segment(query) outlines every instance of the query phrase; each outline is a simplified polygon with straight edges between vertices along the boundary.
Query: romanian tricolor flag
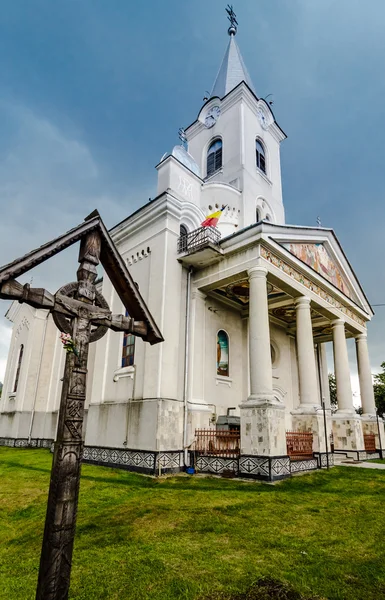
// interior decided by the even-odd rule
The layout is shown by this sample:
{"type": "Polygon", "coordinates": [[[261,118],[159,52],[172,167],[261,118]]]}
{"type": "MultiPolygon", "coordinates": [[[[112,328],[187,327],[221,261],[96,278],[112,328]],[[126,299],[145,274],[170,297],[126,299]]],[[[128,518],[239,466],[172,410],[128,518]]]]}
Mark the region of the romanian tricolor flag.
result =
{"type": "Polygon", "coordinates": [[[201,224],[202,227],[216,227],[216,226],[221,215],[223,211],[226,207],[226,205],[224,205],[221,209],[209,215],[201,224]]]}

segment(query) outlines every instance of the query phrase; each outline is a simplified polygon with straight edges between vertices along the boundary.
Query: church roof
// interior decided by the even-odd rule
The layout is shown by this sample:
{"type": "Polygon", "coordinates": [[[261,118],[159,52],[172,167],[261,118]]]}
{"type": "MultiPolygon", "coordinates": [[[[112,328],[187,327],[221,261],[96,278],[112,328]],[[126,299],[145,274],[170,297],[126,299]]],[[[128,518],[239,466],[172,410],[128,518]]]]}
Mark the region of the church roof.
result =
{"type": "Polygon", "coordinates": [[[221,65],[212,89],[210,96],[222,98],[243,81],[249,86],[251,90],[255,93],[255,90],[238,46],[235,40],[235,35],[230,33],[230,39],[221,65]]]}

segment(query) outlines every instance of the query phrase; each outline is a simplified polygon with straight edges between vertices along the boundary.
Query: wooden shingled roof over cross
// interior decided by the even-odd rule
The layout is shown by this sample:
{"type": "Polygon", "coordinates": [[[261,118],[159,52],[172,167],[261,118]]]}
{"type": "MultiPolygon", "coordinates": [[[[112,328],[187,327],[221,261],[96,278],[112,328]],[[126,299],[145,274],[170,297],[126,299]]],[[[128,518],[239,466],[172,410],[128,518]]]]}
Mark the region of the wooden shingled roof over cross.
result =
{"type": "MultiPolygon", "coordinates": [[[[32,294],[29,302],[27,300],[29,285],[22,286],[23,290],[20,298],[16,298],[12,295],[8,294],[5,284],[47,260],[75,243],[84,239],[86,235],[96,230],[99,234],[101,239],[100,261],[105,271],[130,317],[145,324],[146,332],[139,336],[151,344],[162,342],[163,338],[149,310],[129,272],[123,259],[117,250],[97,210],[95,210],[80,224],[62,235],[4,266],[0,268],[0,298],[7,299],[18,299],[33,304],[32,294]]],[[[48,304],[43,307],[40,302],[36,302],[35,307],[49,308],[48,304]]]]}

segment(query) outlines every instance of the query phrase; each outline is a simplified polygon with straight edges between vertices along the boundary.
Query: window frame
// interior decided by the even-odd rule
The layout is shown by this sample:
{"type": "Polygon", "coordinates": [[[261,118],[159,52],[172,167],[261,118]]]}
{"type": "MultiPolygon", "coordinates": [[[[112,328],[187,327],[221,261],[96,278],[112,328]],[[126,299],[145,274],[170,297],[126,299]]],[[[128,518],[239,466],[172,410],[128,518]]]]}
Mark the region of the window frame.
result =
{"type": "Polygon", "coordinates": [[[221,169],[223,165],[223,141],[221,137],[214,137],[210,142],[207,149],[206,156],[206,177],[209,177],[221,169]],[[214,160],[213,169],[209,171],[209,156],[214,154],[214,160]],[[210,153],[211,148],[218,142],[220,143],[220,148],[210,153]],[[220,157],[220,164],[217,164],[219,161],[218,157],[220,157]]]}
{"type": "Polygon", "coordinates": [[[265,146],[260,138],[256,138],[255,141],[255,147],[256,157],[255,157],[257,169],[267,176],[267,163],[266,150],[265,146]],[[262,152],[258,149],[258,145],[259,145],[262,151],[262,152]]]}

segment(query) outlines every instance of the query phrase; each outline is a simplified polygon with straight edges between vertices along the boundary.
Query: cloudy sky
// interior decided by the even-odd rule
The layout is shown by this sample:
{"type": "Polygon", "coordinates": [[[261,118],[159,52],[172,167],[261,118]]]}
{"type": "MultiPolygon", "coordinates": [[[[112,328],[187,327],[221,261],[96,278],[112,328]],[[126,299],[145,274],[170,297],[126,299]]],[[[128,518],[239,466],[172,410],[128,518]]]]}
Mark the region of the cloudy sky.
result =
{"type": "MultiPolygon", "coordinates": [[[[224,0],[144,2],[121,0],[38,0],[28,3],[22,0],[3,0],[0,27],[0,265],[5,263],[80,222],[95,207],[110,227],[155,195],[156,175],[154,165],[177,141],[177,128],[190,124],[199,111],[205,91],[210,90],[228,42],[224,0]]],[[[287,223],[314,225],[319,214],[323,225],[334,228],[372,304],[385,303],[383,257],[385,253],[384,212],[385,175],[383,141],[385,128],[384,77],[385,38],[383,34],[385,0],[263,0],[239,0],[233,5],[239,21],[237,40],[259,97],[273,93],[275,117],[288,136],[282,148],[282,174],[287,223]]],[[[74,253],[69,251],[26,277],[55,291],[60,285],[73,279],[74,253]]],[[[373,371],[385,360],[385,308],[377,307],[375,321],[368,327],[373,371]]],[[[9,321],[0,316],[0,381],[3,377],[10,334],[9,321]]],[[[356,371],[353,342],[349,342],[352,370],[356,371]]],[[[8,304],[1,302],[1,315],[5,313],[8,304]]]]}

